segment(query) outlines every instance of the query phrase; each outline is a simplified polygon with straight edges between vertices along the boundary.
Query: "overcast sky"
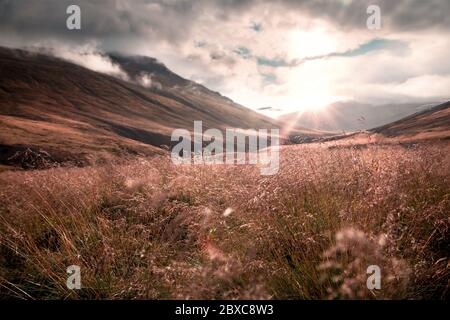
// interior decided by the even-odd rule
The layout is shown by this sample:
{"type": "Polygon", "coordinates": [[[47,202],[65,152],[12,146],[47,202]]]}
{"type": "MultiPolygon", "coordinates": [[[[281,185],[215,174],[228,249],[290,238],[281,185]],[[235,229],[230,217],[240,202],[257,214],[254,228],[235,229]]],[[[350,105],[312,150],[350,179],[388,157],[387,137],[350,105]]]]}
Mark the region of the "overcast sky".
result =
{"type": "MultiPolygon", "coordinates": [[[[16,47],[31,46],[55,47],[67,52],[94,51],[112,51],[153,56],[182,76],[203,84],[252,109],[259,109],[270,115],[318,107],[340,100],[354,100],[376,104],[381,103],[425,101],[450,97],[450,0],[288,0],[284,1],[232,0],[144,0],[52,1],[0,0],[0,45],[16,47]],[[82,30],[70,31],[66,29],[66,7],[72,3],[81,6],[82,30]],[[367,8],[371,3],[381,7],[382,26],[381,30],[369,30],[366,25],[367,8]]],[[[92,64],[102,64],[97,60],[93,59],[92,64]]]]}

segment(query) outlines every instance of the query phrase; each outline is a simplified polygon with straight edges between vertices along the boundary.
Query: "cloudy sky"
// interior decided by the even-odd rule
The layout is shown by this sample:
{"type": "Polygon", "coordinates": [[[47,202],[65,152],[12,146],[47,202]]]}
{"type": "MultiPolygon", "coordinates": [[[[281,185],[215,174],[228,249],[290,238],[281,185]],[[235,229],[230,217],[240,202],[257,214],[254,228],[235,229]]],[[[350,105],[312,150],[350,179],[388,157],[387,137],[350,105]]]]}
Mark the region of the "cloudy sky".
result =
{"type": "MultiPolygon", "coordinates": [[[[36,46],[54,47],[73,56],[80,52],[112,51],[152,56],[160,60],[175,72],[221,93],[248,107],[270,115],[321,107],[336,101],[353,100],[377,104],[436,100],[450,97],[450,0],[288,0],[284,1],[244,0],[139,0],[55,1],[0,0],[0,45],[13,47],[36,46]],[[82,29],[70,31],[66,27],[66,8],[71,4],[78,4],[81,9],[82,29]],[[368,5],[378,5],[381,10],[382,26],[380,30],[369,30],[366,25],[368,5]]],[[[105,62],[94,58],[89,62],[101,70],[105,62]]]]}

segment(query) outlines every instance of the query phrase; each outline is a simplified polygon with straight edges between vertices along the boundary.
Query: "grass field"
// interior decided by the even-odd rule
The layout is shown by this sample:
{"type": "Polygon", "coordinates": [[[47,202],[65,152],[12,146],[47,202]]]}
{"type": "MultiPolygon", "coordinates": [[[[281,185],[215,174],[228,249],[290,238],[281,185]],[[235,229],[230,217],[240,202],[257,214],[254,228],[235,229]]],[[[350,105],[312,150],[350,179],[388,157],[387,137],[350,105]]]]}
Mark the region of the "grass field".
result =
{"type": "Polygon", "coordinates": [[[72,299],[260,299],[264,298],[311,299],[431,299],[448,299],[450,275],[448,255],[450,244],[450,145],[444,142],[385,146],[379,145],[329,148],[318,144],[282,147],[279,174],[272,176],[261,176],[256,166],[195,165],[175,166],[165,157],[135,159],[127,164],[0,173],[0,296],[4,298],[43,299],[63,298],[72,299]],[[69,290],[66,286],[68,265],[81,266],[82,290],[69,290]],[[381,289],[370,291],[366,285],[368,265],[378,265],[381,269],[381,289]]]}

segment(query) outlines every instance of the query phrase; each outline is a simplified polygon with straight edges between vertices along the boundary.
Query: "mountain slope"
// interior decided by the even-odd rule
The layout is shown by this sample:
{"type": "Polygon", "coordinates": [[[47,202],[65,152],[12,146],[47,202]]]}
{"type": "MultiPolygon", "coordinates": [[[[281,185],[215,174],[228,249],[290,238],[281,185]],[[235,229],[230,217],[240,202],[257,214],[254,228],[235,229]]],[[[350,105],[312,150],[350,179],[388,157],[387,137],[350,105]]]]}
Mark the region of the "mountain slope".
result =
{"type": "Polygon", "coordinates": [[[379,127],[375,128],[369,131],[382,134],[388,137],[394,137],[405,136],[419,138],[450,138],[450,102],[446,102],[430,109],[419,112],[392,123],[379,127]]]}
{"type": "Polygon", "coordinates": [[[278,119],[281,121],[291,121],[295,118],[295,126],[305,127],[316,130],[340,132],[345,131],[356,131],[369,129],[395,121],[421,110],[429,108],[431,105],[418,105],[417,103],[401,104],[373,105],[360,103],[353,101],[335,103],[318,110],[310,110],[300,113],[295,113],[282,116],[278,119]]]}
{"type": "Polygon", "coordinates": [[[193,130],[193,120],[202,120],[205,128],[277,128],[277,123],[273,120],[243,107],[220,95],[192,82],[179,77],[153,59],[144,57],[128,58],[115,55],[110,58],[124,68],[129,74],[131,81],[126,81],[107,75],[95,72],[63,60],[46,55],[4,48],[0,48],[0,148],[2,152],[0,164],[11,164],[9,159],[18,151],[23,152],[29,149],[40,154],[48,153],[56,162],[71,161],[81,164],[102,161],[111,157],[133,154],[156,154],[164,152],[159,146],[169,144],[171,132],[176,128],[193,130]],[[152,77],[152,86],[137,84],[143,73],[152,77]]]}
{"type": "MultiPolygon", "coordinates": [[[[169,70],[166,66],[162,64],[154,58],[142,56],[124,56],[118,53],[110,53],[108,57],[125,71],[132,81],[145,86],[162,95],[175,99],[188,100],[191,104],[201,106],[209,102],[208,108],[202,111],[216,115],[224,113],[224,106],[231,105],[235,107],[248,112],[249,110],[235,103],[230,99],[199,84],[183,78],[169,70]]],[[[290,132],[286,132],[288,125],[285,121],[278,121],[264,117],[258,113],[254,113],[254,119],[262,118],[266,121],[270,121],[274,129],[279,127],[283,136],[291,135],[295,135],[303,137],[314,137],[326,135],[329,133],[298,126],[288,128],[290,132]]],[[[261,127],[257,126],[249,126],[247,127],[256,129],[261,127]]],[[[243,127],[238,125],[234,125],[234,127],[243,127]]],[[[235,113],[236,109],[231,112],[235,113]]]]}
{"type": "Polygon", "coordinates": [[[408,144],[426,141],[439,144],[443,142],[445,146],[446,140],[450,139],[450,101],[425,110],[421,111],[394,122],[375,128],[365,131],[322,138],[320,141],[327,144],[330,148],[343,147],[355,147],[372,144],[384,145],[385,144],[400,144],[404,143],[408,144]]]}

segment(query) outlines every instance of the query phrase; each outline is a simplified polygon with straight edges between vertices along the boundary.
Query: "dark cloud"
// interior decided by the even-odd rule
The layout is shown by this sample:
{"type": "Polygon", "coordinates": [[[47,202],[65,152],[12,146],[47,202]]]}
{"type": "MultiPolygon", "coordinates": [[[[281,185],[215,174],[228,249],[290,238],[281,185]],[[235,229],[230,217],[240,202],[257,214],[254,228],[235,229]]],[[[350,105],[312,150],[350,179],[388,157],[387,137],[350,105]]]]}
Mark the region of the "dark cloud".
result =
{"type": "Polygon", "coordinates": [[[282,111],[282,108],[278,108],[267,106],[269,107],[261,107],[256,110],[261,111],[271,111],[278,112],[282,111]]]}
{"type": "MultiPolygon", "coordinates": [[[[92,1],[84,0],[42,0],[38,1],[18,0],[0,0],[0,28],[2,37],[16,38],[23,41],[51,38],[67,41],[76,41],[92,39],[100,40],[112,46],[121,39],[137,39],[149,41],[166,41],[172,44],[185,41],[191,34],[192,28],[205,15],[212,15],[217,18],[217,24],[230,17],[245,13],[252,7],[269,3],[280,8],[275,14],[284,9],[325,19],[342,28],[365,28],[367,16],[366,9],[369,4],[375,4],[381,7],[384,27],[394,30],[414,30],[435,27],[450,30],[450,0],[360,0],[356,1],[336,0],[191,0],[155,0],[117,1],[103,0],[92,1]],[[82,9],[82,30],[75,32],[66,29],[65,24],[67,16],[65,10],[71,4],[78,4],[82,9]]],[[[261,31],[262,20],[253,24],[261,31]]]]}
{"type": "Polygon", "coordinates": [[[401,31],[413,30],[435,27],[448,30],[450,26],[450,18],[448,14],[450,11],[450,1],[446,0],[373,0],[354,0],[350,1],[342,0],[278,0],[278,2],[316,17],[320,17],[326,19],[343,28],[360,28],[365,27],[367,17],[366,10],[369,5],[377,5],[380,7],[384,26],[392,30],[401,31]]]}
{"type": "Polygon", "coordinates": [[[186,38],[189,34],[191,25],[188,21],[193,21],[201,9],[197,7],[197,2],[179,1],[148,1],[144,0],[132,1],[114,1],[102,0],[92,1],[54,0],[29,1],[23,0],[0,0],[0,33],[12,35],[25,41],[42,40],[49,38],[66,41],[99,40],[107,43],[114,39],[131,39],[144,37],[149,41],[161,40],[171,42],[177,42],[186,38]],[[82,30],[73,31],[66,29],[66,8],[72,4],[76,4],[81,7],[82,17],[82,30]]]}

